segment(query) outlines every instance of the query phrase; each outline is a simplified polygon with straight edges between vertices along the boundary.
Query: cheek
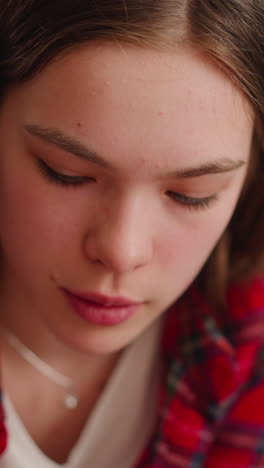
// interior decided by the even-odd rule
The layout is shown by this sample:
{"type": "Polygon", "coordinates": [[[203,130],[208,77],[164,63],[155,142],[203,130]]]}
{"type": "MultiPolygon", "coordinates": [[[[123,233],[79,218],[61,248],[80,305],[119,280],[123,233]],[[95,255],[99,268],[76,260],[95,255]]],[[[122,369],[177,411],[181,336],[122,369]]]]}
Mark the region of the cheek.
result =
{"type": "Polygon", "coordinates": [[[208,214],[188,213],[188,222],[181,221],[176,228],[167,229],[160,237],[157,247],[159,254],[160,263],[162,268],[171,272],[179,271],[187,271],[200,269],[215,246],[226,227],[232,214],[230,210],[217,210],[208,214]]]}
{"type": "Polygon", "coordinates": [[[0,192],[0,233],[2,246],[4,251],[22,264],[21,262],[34,262],[38,259],[43,258],[47,262],[61,245],[65,245],[66,239],[71,238],[73,242],[73,233],[76,228],[77,221],[76,218],[77,210],[69,207],[68,203],[55,202],[48,189],[38,189],[33,182],[27,181],[27,185],[14,178],[8,185],[2,185],[0,192]]]}

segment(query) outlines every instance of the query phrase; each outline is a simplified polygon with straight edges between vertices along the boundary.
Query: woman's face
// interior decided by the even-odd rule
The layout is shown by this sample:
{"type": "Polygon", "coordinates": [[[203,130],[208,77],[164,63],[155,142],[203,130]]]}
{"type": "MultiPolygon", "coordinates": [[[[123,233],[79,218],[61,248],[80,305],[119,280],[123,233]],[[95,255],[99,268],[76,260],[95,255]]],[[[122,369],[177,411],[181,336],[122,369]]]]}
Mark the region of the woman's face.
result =
{"type": "Polygon", "coordinates": [[[199,272],[229,222],[241,190],[248,166],[253,124],[248,105],[240,92],[217,66],[194,50],[180,48],[173,53],[117,44],[94,44],[77,49],[53,62],[31,81],[10,90],[2,107],[0,118],[0,240],[3,251],[1,304],[10,315],[19,313],[21,320],[40,324],[67,346],[84,352],[107,353],[121,349],[144,330],[182,294],[199,272]],[[104,304],[104,313],[94,321],[91,315],[83,319],[71,306],[61,288],[113,297],[122,297],[138,303],[130,316],[113,322],[116,312],[104,304]],[[54,171],[65,175],[62,184],[53,177],[54,171]]]}

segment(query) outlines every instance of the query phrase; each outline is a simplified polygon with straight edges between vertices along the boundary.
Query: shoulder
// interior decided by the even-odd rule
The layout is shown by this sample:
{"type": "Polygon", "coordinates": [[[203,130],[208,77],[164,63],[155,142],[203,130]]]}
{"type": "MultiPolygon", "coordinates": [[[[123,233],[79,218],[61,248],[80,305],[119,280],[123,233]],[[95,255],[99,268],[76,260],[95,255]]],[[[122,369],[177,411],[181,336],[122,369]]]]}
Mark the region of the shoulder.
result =
{"type": "Polygon", "coordinates": [[[232,353],[235,351],[235,347],[243,341],[254,339],[262,341],[264,338],[264,277],[259,276],[246,283],[234,283],[227,289],[226,306],[220,313],[216,313],[210,306],[196,284],[194,283],[188,290],[167,312],[162,344],[164,351],[173,355],[186,356],[186,350],[194,347],[205,348],[213,342],[216,343],[232,353]]]}
{"type": "Polygon", "coordinates": [[[193,286],[183,298],[169,310],[163,338],[164,365],[163,400],[163,407],[161,411],[160,430],[161,435],[159,449],[171,457],[177,453],[184,454],[184,463],[190,463],[198,459],[204,462],[206,467],[227,468],[227,460],[230,459],[230,468],[252,466],[251,461],[261,456],[257,451],[257,447],[264,442],[264,352],[264,278],[257,278],[248,283],[231,285],[227,293],[227,307],[222,316],[216,317],[197,288],[193,286]],[[241,463],[236,465],[235,461],[240,459],[241,463]]]}

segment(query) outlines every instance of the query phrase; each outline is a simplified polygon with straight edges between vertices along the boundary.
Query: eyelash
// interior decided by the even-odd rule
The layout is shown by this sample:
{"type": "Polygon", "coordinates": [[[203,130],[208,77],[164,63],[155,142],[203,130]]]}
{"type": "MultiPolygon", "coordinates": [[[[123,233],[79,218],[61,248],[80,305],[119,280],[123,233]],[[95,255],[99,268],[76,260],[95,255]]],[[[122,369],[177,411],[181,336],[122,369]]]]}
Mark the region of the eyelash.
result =
{"type": "MultiPolygon", "coordinates": [[[[37,158],[37,162],[40,169],[42,173],[48,180],[60,186],[77,188],[79,186],[90,181],[94,181],[95,179],[87,177],[73,176],[69,176],[60,173],[54,170],[49,166],[41,159],[37,158]]],[[[218,200],[217,194],[208,197],[202,198],[198,198],[188,197],[182,194],[177,193],[169,190],[166,194],[170,196],[174,201],[179,203],[189,210],[193,210],[206,209],[210,207],[212,203],[218,200]]]]}
{"type": "Polygon", "coordinates": [[[203,198],[198,198],[188,197],[184,195],[174,192],[170,191],[166,193],[172,198],[172,199],[181,204],[185,207],[190,210],[200,210],[210,208],[212,204],[218,200],[218,195],[214,194],[211,196],[203,198]]]}
{"type": "Polygon", "coordinates": [[[42,160],[38,158],[37,159],[38,166],[41,171],[42,174],[50,181],[58,185],[66,186],[67,187],[71,186],[71,187],[75,188],[89,181],[95,180],[92,178],[88,177],[72,176],[68,176],[60,173],[54,170],[49,166],[42,160]]]}

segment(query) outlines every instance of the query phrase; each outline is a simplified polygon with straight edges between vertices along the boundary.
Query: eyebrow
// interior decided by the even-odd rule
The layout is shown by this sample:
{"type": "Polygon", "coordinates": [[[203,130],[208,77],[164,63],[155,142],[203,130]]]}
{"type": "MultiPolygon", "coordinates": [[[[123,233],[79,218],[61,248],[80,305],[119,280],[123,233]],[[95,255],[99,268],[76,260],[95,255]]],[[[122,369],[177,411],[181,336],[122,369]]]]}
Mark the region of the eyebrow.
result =
{"type": "MultiPolygon", "coordinates": [[[[54,145],[61,149],[85,160],[106,168],[114,167],[95,151],[89,148],[78,140],[70,136],[65,135],[59,128],[43,128],[35,124],[26,124],[24,127],[27,132],[34,136],[39,138],[44,141],[54,145]]],[[[204,163],[195,167],[187,168],[169,172],[161,177],[171,177],[183,179],[199,177],[210,174],[217,174],[229,172],[238,169],[246,164],[245,161],[239,160],[233,160],[229,158],[221,158],[212,162],[204,163]]]]}
{"type": "Polygon", "coordinates": [[[26,124],[24,127],[27,132],[34,136],[39,138],[44,141],[54,145],[67,152],[71,153],[76,156],[87,161],[87,160],[96,164],[103,167],[111,167],[111,164],[93,150],[82,144],[81,142],[70,136],[65,135],[62,131],[57,128],[43,128],[37,125],[33,124],[26,124]]]}
{"type": "Polygon", "coordinates": [[[219,158],[219,159],[211,162],[202,164],[196,167],[187,168],[168,173],[166,177],[171,177],[173,176],[180,179],[191,178],[199,177],[212,174],[219,174],[229,172],[236,170],[240,168],[246,164],[246,162],[242,160],[233,160],[229,158],[219,158]]]}

